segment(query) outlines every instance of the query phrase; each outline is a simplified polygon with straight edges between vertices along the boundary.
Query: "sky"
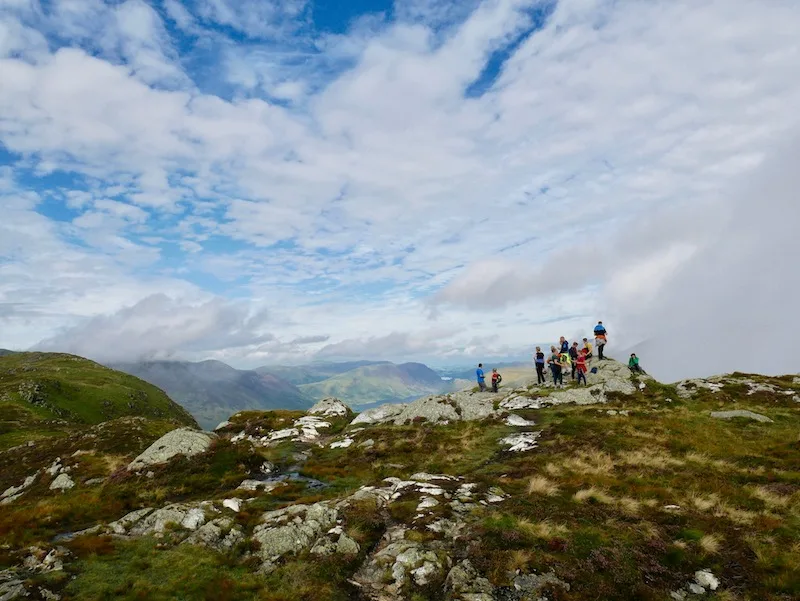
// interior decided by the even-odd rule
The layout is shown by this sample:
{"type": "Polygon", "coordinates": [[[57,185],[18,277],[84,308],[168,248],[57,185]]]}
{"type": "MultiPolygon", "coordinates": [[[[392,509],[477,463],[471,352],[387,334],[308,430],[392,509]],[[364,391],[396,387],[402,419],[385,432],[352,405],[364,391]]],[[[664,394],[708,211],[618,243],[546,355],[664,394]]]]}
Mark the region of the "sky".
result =
{"type": "Polygon", "coordinates": [[[67,351],[107,362],[150,358],[219,359],[238,367],[355,358],[423,361],[439,366],[531,356],[532,345],[585,336],[600,318],[609,327],[609,354],[620,356],[636,348],[646,369],[667,380],[731,370],[800,373],[800,354],[772,352],[777,344],[792,348],[800,293],[800,197],[800,37],[800,5],[794,0],[143,0],[0,0],[0,348],[67,351]]]}

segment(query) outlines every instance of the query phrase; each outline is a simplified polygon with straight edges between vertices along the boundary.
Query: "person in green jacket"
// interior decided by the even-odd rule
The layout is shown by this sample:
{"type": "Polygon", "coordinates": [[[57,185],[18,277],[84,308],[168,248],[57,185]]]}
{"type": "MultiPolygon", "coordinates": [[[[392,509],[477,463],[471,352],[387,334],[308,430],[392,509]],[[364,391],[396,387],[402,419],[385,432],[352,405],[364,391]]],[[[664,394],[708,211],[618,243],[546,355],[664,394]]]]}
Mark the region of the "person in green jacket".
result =
{"type": "Polygon", "coordinates": [[[644,370],[640,367],[639,363],[639,359],[634,352],[630,356],[628,365],[630,370],[636,373],[640,373],[645,374],[644,370]]]}

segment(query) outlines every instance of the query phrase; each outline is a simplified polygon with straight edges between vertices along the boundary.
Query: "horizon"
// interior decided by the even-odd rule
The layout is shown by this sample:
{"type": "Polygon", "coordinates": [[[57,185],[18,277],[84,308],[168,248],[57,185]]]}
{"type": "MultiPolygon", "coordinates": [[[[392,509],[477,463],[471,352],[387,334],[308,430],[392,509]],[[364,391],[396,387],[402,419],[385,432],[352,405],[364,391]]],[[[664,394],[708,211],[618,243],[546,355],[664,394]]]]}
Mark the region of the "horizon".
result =
{"type": "Polygon", "coordinates": [[[580,339],[601,319],[610,327],[609,355],[638,354],[647,370],[663,381],[738,371],[771,374],[800,372],[800,357],[762,352],[786,334],[785,318],[800,301],[800,272],[772,257],[799,256],[800,80],[800,5],[784,2],[658,0],[626,3],[576,0],[370,0],[342,4],[318,0],[143,0],[21,1],[0,3],[0,208],[0,347],[65,351],[108,364],[160,356],[192,361],[215,359],[238,368],[375,358],[440,366],[528,359],[537,340],[580,339]]]}

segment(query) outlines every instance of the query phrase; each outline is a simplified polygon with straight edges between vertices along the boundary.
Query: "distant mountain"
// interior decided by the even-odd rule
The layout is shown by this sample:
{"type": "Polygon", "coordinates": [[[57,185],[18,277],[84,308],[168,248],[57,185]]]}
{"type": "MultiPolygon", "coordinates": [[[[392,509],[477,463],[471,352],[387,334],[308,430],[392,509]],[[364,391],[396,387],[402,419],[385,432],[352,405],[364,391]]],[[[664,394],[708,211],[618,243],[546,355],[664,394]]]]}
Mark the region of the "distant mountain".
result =
{"type": "Polygon", "coordinates": [[[298,386],[305,394],[315,399],[319,399],[331,396],[336,397],[353,406],[368,405],[380,402],[402,402],[430,394],[436,394],[452,390],[455,383],[442,380],[439,374],[425,365],[418,363],[395,364],[387,362],[380,362],[361,366],[330,377],[324,380],[298,386]]]}
{"type": "Polygon", "coordinates": [[[0,448],[17,441],[25,431],[41,430],[49,435],[56,435],[68,424],[96,424],[125,416],[136,416],[170,421],[178,424],[196,426],[195,420],[180,406],[154,385],[132,376],[77,356],[58,353],[23,353],[10,353],[0,358],[0,448]]]}
{"type": "Polygon", "coordinates": [[[0,349],[0,357],[14,354],[17,352],[6,349],[0,349]]]}
{"type": "Polygon", "coordinates": [[[374,365],[391,364],[387,361],[351,361],[347,362],[319,362],[297,366],[264,366],[256,369],[257,373],[273,375],[298,386],[322,381],[337,375],[362,367],[374,365]]]}
{"type": "Polygon", "coordinates": [[[307,409],[313,402],[293,384],[273,374],[246,370],[239,370],[219,361],[209,360],[200,362],[166,361],[153,361],[134,363],[118,364],[113,367],[163,388],[173,399],[189,411],[205,429],[210,429],[236,412],[247,409],[265,410],[278,409],[307,409]]]}

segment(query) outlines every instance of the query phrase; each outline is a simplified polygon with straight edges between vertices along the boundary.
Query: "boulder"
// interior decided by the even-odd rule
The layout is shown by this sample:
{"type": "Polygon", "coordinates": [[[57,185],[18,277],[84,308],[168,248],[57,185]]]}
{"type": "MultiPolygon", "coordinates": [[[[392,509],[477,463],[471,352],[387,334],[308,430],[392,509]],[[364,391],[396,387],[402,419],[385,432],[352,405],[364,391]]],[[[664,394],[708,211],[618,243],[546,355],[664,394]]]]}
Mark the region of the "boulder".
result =
{"type": "Polygon", "coordinates": [[[244,535],[240,527],[234,524],[233,520],[226,518],[218,518],[204,524],[184,540],[182,544],[189,544],[207,547],[215,550],[219,552],[230,550],[245,539],[244,535]]]}
{"type": "Polygon", "coordinates": [[[252,539],[260,544],[258,554],[264,562],[264,570],[269,571],[276,561],[286,555],[295,554],[315,544],[321,536],[336,524],[338,513],[336,509],[324,503],[317,503],[312,505],[295,505],[265,513],[262,517],[262,523],[254,529],[252,539]]]}
{"type": "Polygon", "coordinates": [[[75,486],[75,482],[71,479],[69,475],[65,473],[61,473],[56,477],[50,485],[50,490],[58,490],[65,491],[71,489],[75,486]]]}
{"type": "Polygon", "coordinates": [[[372,424],[385,423],[392,420],[398,415],[402,413],[406,406],[405,404],[387,404],[375,408],[366,410],[358,415],[352,420],[351,425],[362,424],[372,424]]]}
{"type": "Polygon", "coordinates": [[[139,470],[147,466],[165,463],[174,457],[179,455],[190,457],[206,452],[216,438],[216,435],[209,433],[188,428],[180,428],[167,433],[156,441],[128,465],[128,470],[139,470]]]}
{"type": "Polygon", "coordinates": [[[710,417],[718,419],[732,419],[738,417],[749,419],[764,423],[773,423],[773,420],[763,415],[747,410],[731,410],[727,411],[710,412],[710,417]]]}
{"type": "Polygon", "coordinates": [[[202,505],[193,506],[182,504],[172,504],[156,510],[149,508],[137,510],[110,524],[109,528],[113,533],[134,536],[144,536],[163,533],[170,524],[194,531],[206,522],[205,512],[202,505]]]}
{"type": "Polygon", "coordinates": [[[320,415],[328,417],[345,416],[351,411],[349,407],[340,400],[335,398],[325,398],[317,403],[306,412],[309,414],[316,415],[320,415]]]}
{"type": "Polygon", "coordinates": [[[446,601],[494,601],[493,592],[494,588],[488,580],[480,576],[469,560],[465,559],[453,567],[448,574],[445,583],[446,601]]]}

